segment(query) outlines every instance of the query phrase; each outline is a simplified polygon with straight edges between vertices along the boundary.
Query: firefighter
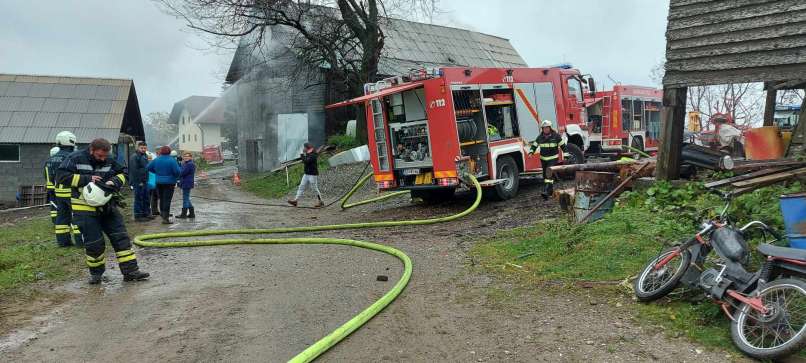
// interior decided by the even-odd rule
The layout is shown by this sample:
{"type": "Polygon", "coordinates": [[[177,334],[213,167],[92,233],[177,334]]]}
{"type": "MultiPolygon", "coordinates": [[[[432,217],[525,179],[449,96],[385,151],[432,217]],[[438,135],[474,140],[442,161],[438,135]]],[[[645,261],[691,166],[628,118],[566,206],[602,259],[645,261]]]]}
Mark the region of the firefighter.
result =
{"type": "Polygon", "coordinates": [[[55,221],[55,231],[57,243],[60,247],[67,247],[72,246],[74,241],[76,246],[83,247],[83,242],[81,236],[80,231],[72,221],[72,214],[70,206],[70,188],[58,182],[57,177],[57,171],[61,163],[74,151],[76,143],[76,137],[71,131],[63,131],[58,133],[55,140],[58,148],[58,152],[50,157],[46,164],[45,171],[48,182],[48,186],[53,185],[54,194],[54,198],[52,206],[55,210],[56,214],[55,221]]]}
{"type": "Polygon", "coordinates": [[[559,133],[552,129],[552,121],[548,120],[544,120],[541,124],[541,132],[531,146],[530,154],[539,153],[540,157],[544,183],[544,189],[541,194],[544,200],[547,200],[549,196],[553,193],[554,178],[549,173],[549,168],[557,164],[557,162],[562,160],[563,152],[566,152],[566,142],[559,133]]]}
{"type": "MultiPolygon", "coordinates": [[[[52,170],[49,169],[49,165],[50,159],[59,152],[59,147],[53,147],[50,151],[49,155],[49,159],[46,161],[44,170],[45,174],[46,185],[47,193],[47,202],[49,206],[50,217],[55,228],[56,224],[57,210],[55,202],[55,187],[53,178],[55,175],[52,170]]],[[[56,229],[56,233],[58,234],[58,229],[56,229]]],[[[57,242],[58,245],[58,239],[57,242]]]]}
{"type": "Polygon", "coordinates": [[[88,282],[92,284],[100,284],[106,263],[104,233],[115,251],[119,267],[124,277],[124,281],[146,280],[150,275],[139,270],[137,260],[121,214],[117,208],[117,194],[126,183],[126,172],[123,166],[110,157],[111,145],[106,139],[99,138],[92,141],[87,149],[71,154],[60,166],[57,173],[59,183],[69,185],[71,193],[71,204],[75,223],[79,226],[84,240],[86,255],[86,261],[90,274],[88,282]]]}

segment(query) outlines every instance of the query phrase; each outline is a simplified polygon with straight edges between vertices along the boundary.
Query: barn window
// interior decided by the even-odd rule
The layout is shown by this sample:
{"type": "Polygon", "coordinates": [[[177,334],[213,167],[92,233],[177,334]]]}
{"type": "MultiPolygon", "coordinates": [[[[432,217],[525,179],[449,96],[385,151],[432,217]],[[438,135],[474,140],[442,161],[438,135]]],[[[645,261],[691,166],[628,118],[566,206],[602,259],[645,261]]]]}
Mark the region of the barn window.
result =
{"type": "Polygon", "coordinates": [[[182,143],[183,143],[187,142],[185,140],[185,136],[183,133],[182,138],[182,143]]]}
{"type": "Polygon", "coordinates": [[[16,144],[0,144],[0,162],[20,162],[20,145],[16,144]]]}
{"type": "Polygon", "coordinates": [[[196,134],[194,134],[194,142],[197,142],[198,140],[198,135],[196,134]]]}

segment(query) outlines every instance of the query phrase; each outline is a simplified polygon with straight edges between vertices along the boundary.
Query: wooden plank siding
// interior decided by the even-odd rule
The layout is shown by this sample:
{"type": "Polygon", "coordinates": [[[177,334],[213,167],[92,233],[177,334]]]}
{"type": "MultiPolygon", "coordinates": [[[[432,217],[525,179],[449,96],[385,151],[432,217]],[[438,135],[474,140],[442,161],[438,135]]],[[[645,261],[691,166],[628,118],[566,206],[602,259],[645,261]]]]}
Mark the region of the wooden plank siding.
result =
{"type": "Polygon", "coordinates": [[[663,84],[668,87],[679,87],[700,85],[791,80],[804,78],[806,74],[806,0],[671,0],[666,35],[667,39],[666,68],[663,84]]]}

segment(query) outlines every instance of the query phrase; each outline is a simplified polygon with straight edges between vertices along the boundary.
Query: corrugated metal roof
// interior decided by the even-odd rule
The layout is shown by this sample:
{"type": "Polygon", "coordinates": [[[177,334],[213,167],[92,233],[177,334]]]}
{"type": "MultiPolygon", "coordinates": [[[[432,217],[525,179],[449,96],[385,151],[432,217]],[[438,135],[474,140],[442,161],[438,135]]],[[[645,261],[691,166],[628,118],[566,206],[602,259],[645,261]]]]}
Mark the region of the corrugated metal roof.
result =
{"type": "Polygon", "coordinates": [[[27,143],[52,143],[56,134],[61,131],[67,130],[76,134],[78,143],[88,143],[93,139],[100,137],[116,142],[122,126],[125,110],[133,84],[132,80],[48,76],[0,74],[0,142],[27,143]]]}

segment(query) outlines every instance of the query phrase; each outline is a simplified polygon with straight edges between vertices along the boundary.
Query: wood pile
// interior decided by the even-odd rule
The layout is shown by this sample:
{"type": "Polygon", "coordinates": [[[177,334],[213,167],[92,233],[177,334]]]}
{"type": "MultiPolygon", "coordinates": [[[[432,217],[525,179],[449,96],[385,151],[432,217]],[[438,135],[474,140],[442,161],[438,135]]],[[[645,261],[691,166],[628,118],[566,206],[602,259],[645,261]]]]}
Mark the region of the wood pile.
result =
{"type": "Polygon", "coordinates": [[[731,188],[733,194],[740,194],[752,191],[759,188],[783,182],[806,178],[806,162],[795,160],[767,160],[765,161],[743,161],[737,164],[733,171],[738,173],[745,172],[743,174],[711,182],[705,184],[705,188],[731,188]]]}

